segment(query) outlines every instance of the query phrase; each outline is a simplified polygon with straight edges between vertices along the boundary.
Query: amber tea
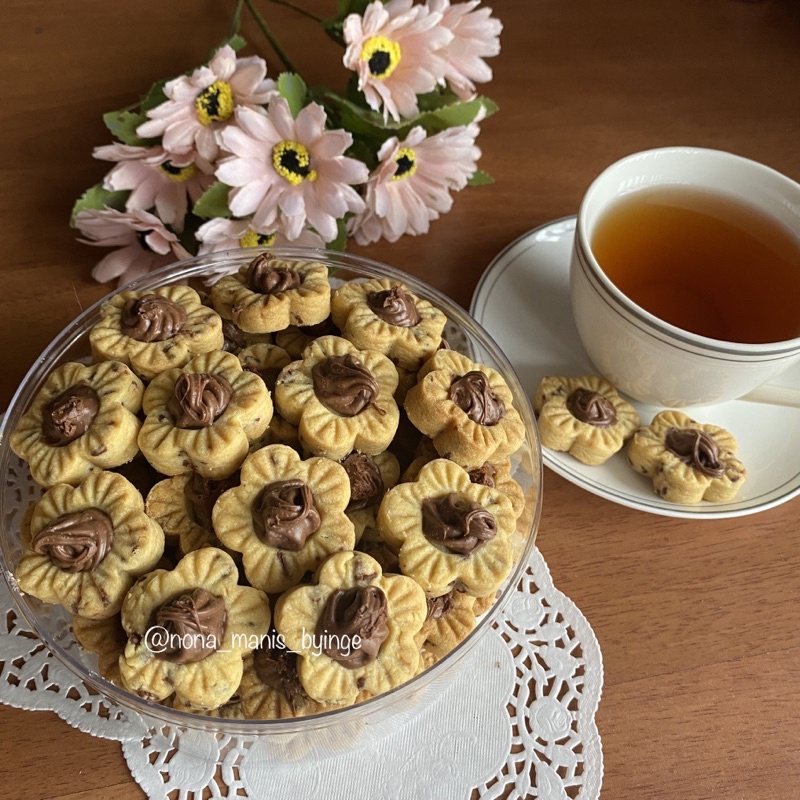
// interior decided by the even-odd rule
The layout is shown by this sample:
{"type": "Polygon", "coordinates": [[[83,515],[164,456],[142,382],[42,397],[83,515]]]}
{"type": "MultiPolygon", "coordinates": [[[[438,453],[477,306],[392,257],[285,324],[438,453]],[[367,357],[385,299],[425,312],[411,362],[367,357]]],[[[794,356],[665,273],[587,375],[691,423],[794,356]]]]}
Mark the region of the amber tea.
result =
{"type": "Polygon", "coordinates": [[[760,211],[737,200],[696,189],[665,187],[639,190],[619,199],[598,221],[590,243],[598,263],[612,282],[632,301],[655,316],[686,331],[719,340],[742,343],[764,343],[782,341],[800,336],[800,237],[760,211]]]}

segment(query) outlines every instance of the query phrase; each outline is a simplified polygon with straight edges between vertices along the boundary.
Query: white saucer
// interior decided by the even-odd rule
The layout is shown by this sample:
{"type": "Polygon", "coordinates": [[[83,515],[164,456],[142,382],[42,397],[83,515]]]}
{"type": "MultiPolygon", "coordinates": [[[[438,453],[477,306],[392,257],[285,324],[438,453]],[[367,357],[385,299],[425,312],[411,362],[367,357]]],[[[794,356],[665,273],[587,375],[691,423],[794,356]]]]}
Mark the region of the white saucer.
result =
{"type": "MultiPolygon", "coordinates": [[[[580,341],[572,317],[569,296],[569,265],[575,225],[575,217],[558,220],[526,233],[503,250],[488,267],[475,290],[470,311],[500,345],[516,369],[522,384],[532,395],[545,375],[574,376],[597,373],[580,341]]],[[[593,493],[620,504],[651,513],[684,518],[726,518],[758,512],[778,505],[800,494],[800,410],[739,400],[692,410],[691,415],[700,422],[714,423],[727,429],[739,440],[739,455],[749,474],[734,503],[678,505],[663,500],[653,492],[650,480],[634,472],[621,451],[602,466],[587,467],[568,454],[544,449],[544,463],[568,480],[593,493]]],[[[800,388],[800,365],[782,374],[778,384],[800,388]]],[[[660,408],[634,402],[646,425],[660,408]]]]}

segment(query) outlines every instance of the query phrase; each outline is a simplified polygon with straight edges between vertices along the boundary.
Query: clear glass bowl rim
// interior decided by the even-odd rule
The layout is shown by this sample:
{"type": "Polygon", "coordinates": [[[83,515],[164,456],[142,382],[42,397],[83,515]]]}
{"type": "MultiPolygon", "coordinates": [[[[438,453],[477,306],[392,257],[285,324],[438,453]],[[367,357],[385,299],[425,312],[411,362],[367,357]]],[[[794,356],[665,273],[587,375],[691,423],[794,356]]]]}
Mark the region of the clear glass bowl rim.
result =
{"type": "Polygon", "coordinates": [[[466,655],[499,616],[519,582],[533,550],[541,514],[542,494],[542,456],[535,419],[530,400],[510,362],[487,332],[457,303],[442,292],[416,276],[369,258],[327,249],[285,246],[245,248],[221,251],[172,263],[144,275],[110,292],[82,312],[51,341],[28,371],[13,396],[0,424],[0,474],[7,474],[10,451],[7,442],[8,435],[43,383],[52,365],[68,353],[99,319],[100,306],[113,295],[132,290],[143,291],[201,276],[216,268],[234,272],[260,253],[266,252],[285,260],[320,261],[332,269],[352,270],[362,273],[354,279],[384,277],[404,283],[413,293],[428,300],[442,309],[449,320],[468,333],[495,361],[494,367],[501,370],[515,397],[515,405],[525,423],[533,475],[536,483],[535,497],[524,549],[491,608],[483,616],[474,630],[450,652],[432,666],[392,690],[354,705],[309,716],[287,719],[245,720],[216,717],[177,710],[150,702],[111,683],[76,659],[43,627],[36,612],[19,589],[13,576],[5,523],[0,533],[0,567],[16,606],[30,627],[61,663],[86,684],[122,707],[159,723],[176,725],[181,728],[233,735],[289,734],[319,730],[357,718],[367,722],[385,713],[397,702],[436,681],[466,655]]]}

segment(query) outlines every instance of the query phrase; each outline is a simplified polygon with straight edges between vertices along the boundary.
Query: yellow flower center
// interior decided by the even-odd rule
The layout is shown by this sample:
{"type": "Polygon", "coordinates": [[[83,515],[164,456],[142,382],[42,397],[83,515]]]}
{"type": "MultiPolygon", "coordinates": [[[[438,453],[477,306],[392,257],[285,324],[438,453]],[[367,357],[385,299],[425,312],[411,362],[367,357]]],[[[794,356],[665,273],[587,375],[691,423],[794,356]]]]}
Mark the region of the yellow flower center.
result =
{"type": "Polygon", "coordinates": [[[394,159],[397,166],[394,174],[391,178],[392,181],[407,178],[414,175],[417,168],[416,155],[414,149],[407,147],[401,147],[394,159]]]}
{"type": "Polygon", "coordinates": [[[198,119],[204,125],[209,125],[213,122],[226,120],[232,116],[234,109],[234,103],[230,84],[222,80],[217,80],[198,95],[195,101],[195,106],[198,119]]]}
{"type": "Polygon", "coordinates": [[[382,36],[377,36],[366,39],[360,54],[360,60],[368,63],[370,74],[378,80],[385,80],[392,74],[400,62],[401,58],[401,49],[399,44],[382,36]]]}
{"type": "Polygon", "coordinates": [[[186,181],[195,176],[197,170],[195,165],[191,164],[181,167],[174,165],[171,161],[167,160],[160,165],[160,169],[164,172],[171,181],[178,183],[186,181]]]}
{"type": "Polygon", "coordinates": [[[298,185],[304,180],[314,181],[317,177],[316,171],[310,168],[310,159],[309,154],[305,146],[297,142],[289,140],[285,140],[274,146],[273,151],[273,166],[278,173],[292,185],[298,185]]]}
{"type": "Polygon", "coordinates": [[[240,247],[245,248],[263,246],[270,247],[274,245],[276,237],[276,233],[268,234],[261,234],[249,229],[240,239],[239,242],[240,247]]]}

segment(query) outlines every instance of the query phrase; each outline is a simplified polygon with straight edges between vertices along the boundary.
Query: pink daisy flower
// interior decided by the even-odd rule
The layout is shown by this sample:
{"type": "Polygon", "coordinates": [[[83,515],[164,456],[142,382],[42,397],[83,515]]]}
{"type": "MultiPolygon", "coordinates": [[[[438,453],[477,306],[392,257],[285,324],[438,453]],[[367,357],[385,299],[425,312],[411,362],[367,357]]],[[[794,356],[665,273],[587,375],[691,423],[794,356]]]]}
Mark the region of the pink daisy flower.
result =
{"type": "Polygon", "coordinates": [[[234,49],[227,45],[217,51],[208,65],[195,70],[191,76],[180,76],[166,83],[164,90],[168,100],[147,112],[149,119],[137,127],[137,135],[143,138],[161,138],[164,148],[172,153],[187,153],[194,149],[206,160],[214,161],[217,155],[215,132],[229,120],[237,107],[257,108],[267,102],[275,90],[274,80],[266,79],[267,66],[265,61],[259,57],[236,58],[234,49]]]}
{"type": "Polygon", "coordinates": [[[383,104],[384,122],[390,116],[397,122],[401,117],[412,117],[418,114],[417,95],[432,91],[445,75],[446,61],[442,51],[453,40],[453,33],[441,24],[442,16],[441,12],[432,12],[426,5],[413,5],[413,0],[391,0],[384,6],[380,0],[376,0],[366,7],[363,17],[353,13],[344,20],[343,35],[347,46],[343,59],[344,65],[358,74],[358,89],[363,92],[369,106],[376,111],[383,104]]]}
{"type": "Polygon", "coordinates": [[[233,155],[219,161],[216,174],[220,181],[232,187],[228,200],[231,213],[237,217],[253,216],[253,227],[259,231],[280,229],[292,243],[299,237],[304,227],[311,226],[327,242],[337,236],[337,220],[349,212],[360,213],[365,205],[351,185],[365,183],[369,175],[363,162],[342,155],[352,142],[352,135],[345,130],[325,130],[326,115],[322,106],[313,102],[301,109],[295,121],[284,98],[276,95],[270,102],[266,115],[244,107],[236,110],[236,126],[227,127],[219,133],[220,146],[233,155]]]}
{"type": "Polygon", "coordinates": [[[191,152],[184,155],[172,155],[160,146],[148,148],[117,144],[95,148],[93,156],[101,160],[118,162],[105,177],[102,187],[111,191],[127,190],[131,192],[126,202],[126,209],[130,211],[155,209],[156,214],[166,224],[172,226],[175,231],[182,231],[190,200],[194,203],[214,181],[213,168],[207,161],[191,152]]]}
{"type": "Polygon", "coordinates": [[[86,209],[75,215],[74,224],[86,238],[78,240],[91,245],[117,248],[96,264],[92,272],[92,277],[99,282],[104,283],[116,278],[120,286],[156,268],[191,257],[190,253],[180,244],[175,234],[165,228],[160,219],[149,212],[136,210],[126,213],[107,208],[103,209],[86,209]]]}
{"type": "Polygon", "coordinates": [[[380,163],[370,177],[366,190],[366,211],[350,220],[348,230],[359,245],[366,245],[383,238],[395,243],[404,234],[418,235],[428,232],[430,222],[449,210],[453,202],[450,192],[462,189],[475,171],[481,154],[475,142],[479,129],[477,125],[454,127],[429,137],[420,125],[413,128],[402,143],[395,136],[385,142],[378,155],[380,163]]]}
{"type": "Polygon", "coordinates": [[[502,23],[491,15],[493,11],[489,8],[475,9],[481,0],[470,0],[451,5],[449,0],[428,0],[431,10],[442,14],[442,25],[453,33],[453,38],[445,50],[446,63],[445,78],[453,92],[462,100],[470,99],[475,93],[475,82],[489,82],[492,78],[492,70],[483,59],[487,57],[496,56],[500,51],[499,37],[502,30],[502,23]]]}
{"type": "Polygon", "coordinates": [[[291,241],[279,231],[264,231],[254,228],[252,218],[239,219],[213,218],[200,226],[195,235],[200,244],[198,255],[246,247],[266,246],[300,246],[324,248],[326,244],[318,234],[307,228],[303,229],[298,237],[291,241]]]}

